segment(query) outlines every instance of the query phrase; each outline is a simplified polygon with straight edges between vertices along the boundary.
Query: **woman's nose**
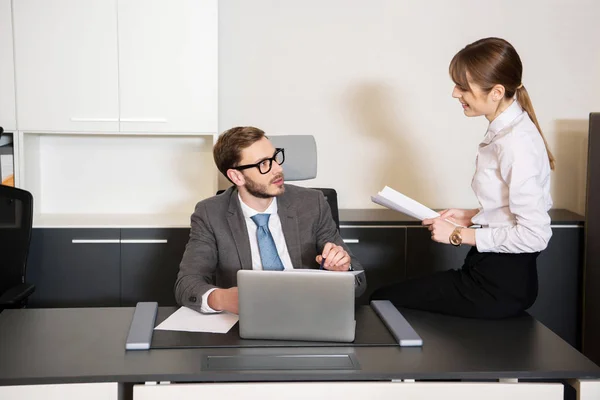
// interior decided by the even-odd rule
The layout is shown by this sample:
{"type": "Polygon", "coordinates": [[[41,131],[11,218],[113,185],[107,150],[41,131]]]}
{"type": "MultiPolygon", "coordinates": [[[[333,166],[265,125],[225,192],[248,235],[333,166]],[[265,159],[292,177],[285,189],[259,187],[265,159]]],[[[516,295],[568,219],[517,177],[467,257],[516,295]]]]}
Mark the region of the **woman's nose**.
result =
{"type": "Polygon", "coordinates": [[[460,98],[462,95],[461,91],[460,91],[456,85],[455,85],[452,92],[452,97],[455,98],[460,98]]]}

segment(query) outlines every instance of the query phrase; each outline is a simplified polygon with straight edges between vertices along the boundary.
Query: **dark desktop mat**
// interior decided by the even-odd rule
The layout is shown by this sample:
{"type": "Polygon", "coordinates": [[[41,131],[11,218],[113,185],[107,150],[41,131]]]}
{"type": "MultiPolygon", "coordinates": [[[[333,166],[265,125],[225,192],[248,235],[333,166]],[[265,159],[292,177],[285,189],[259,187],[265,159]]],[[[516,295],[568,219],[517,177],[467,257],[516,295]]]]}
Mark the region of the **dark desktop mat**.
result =
{"type": "MultiPolygon", "coordinates": [[[[360,306],[355,311],[356,327],[355,340],[351,343],[300,341],[240,339],[239,334],[239,324],[236,324],[227,334],[220,334],[197,332],[170,331],[154,330],[150,349],[199,348],[223,348],[264,347],[343,347],[354,346],[364,347],[371,346],[398,346],[398,342],[393,337],[380,319],[370,306],[360,306]]],[[[155,326],[161,323],[177,309],[173,308],[159,308],[156,319],[155,326]]]]}

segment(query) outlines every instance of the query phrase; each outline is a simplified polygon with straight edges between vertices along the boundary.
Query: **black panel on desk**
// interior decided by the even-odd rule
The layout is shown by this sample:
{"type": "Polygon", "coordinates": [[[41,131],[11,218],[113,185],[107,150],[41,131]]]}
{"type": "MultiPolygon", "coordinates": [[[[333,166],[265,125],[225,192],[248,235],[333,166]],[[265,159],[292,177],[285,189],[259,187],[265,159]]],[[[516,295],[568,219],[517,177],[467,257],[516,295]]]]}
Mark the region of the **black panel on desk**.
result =
{"type": "Polygon", "coordinates": [[[405,248],[406,228],[346,228],[342,227],[340,231],[343,239],[357,239],[359,243],[347,243],[354,256],[358,259],[365,270],[367,281],[367,288],[364,294],[356,300],[357,304],[362,305],[369,304],[370,295],[377,289],[388,284],[405,280],[405,248]]]}
{"type": "Polygon", "coordinates": [[[36,286],[36,290],[29,299],[29,307],[73,307],[118,306],[120,302],[120,246],[118,242],[120,235],[120,229],[33,229],[27,271],[27,280],[36,286]],[[115,243],[72,243],[73,240],[93,241],[106,239],[118,241],[115,243]]]}
{"type": "Polygon", "coordinates": [[[256,371],[260,370],[271,371],[288,371],[309,370],[307,371],[322,370],[336,371],[345,370],[356,370],[360,369],[352,354],[339,354],[337,355],[270,355],[228,356],[206,356],[203,360],[203,369],[209,371],[256,371]]]}
{"type": "Polygon", "coordinates": [[[590,113],[588,150],[586,220],[585,255],[585,271],[584,330],[583,347],[584,353],[594,361],[600,364],[600,112],[590,113]]]}
{"type": "MultiPolygon", "coordinates": [[[[398,343],[393,337],[383,323],[375,313],[370,306],[361,306],[356,308],[356,335],[353,343],[345,343],[306,341],[241,339],[239,335],[239,324],[236,324],[227,334],[215,334],[211,333],[155,330],[153,335],[151,349],[200,348],[226,348],[285,347],[344,347],[353,346],[357,347],[372,346],[388,346],[397,347],[398,343]]],[[[177,310],[173,308],[160,308],[156,320],[155,325],[157,326],[177,310]]]]}
{"type": "Polygon", "coordinates": [[[174,293],[174,286],[182,257],[189,238],[190,228],[167,228],[163,229],[121,229],[122,242],[121,247],[121,306],[132,306],[141,301],[155,301],[161,306],[171,306],[176,304],[174,293]],[[138,243],[144,240],[166,240],[166,243],[138,243]]]}

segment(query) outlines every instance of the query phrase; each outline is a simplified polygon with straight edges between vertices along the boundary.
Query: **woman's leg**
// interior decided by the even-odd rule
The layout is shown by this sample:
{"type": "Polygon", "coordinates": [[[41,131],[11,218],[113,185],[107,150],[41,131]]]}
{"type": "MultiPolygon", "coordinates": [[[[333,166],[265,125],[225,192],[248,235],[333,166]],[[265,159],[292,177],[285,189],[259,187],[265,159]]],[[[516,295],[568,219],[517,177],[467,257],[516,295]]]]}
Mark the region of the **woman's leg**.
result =
{"type": "Polygon", "coordinates": [[[372,300],[389,300],[397,307],[411,308],[465,317],[480,318],[503,318],[518,314],[532,305],[537,295],[537,276],[535,260],[538,254],[514,254],[478,253],[474,247],[466,257],[463,267],[459,270],[451,270],[435,273],[426,277],[409,280],[376,290],[371,297],[372,300]]]}

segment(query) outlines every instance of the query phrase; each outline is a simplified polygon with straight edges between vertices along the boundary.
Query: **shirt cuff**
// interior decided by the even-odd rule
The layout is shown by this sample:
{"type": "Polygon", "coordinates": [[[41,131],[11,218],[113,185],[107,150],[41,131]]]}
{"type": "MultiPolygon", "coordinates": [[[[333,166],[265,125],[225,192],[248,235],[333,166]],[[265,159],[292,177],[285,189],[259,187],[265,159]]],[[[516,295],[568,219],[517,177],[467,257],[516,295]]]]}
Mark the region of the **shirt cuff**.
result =
{"type": "Polygon", "coordinates": [[[218,313],[222,311],[217,311],[208,306],[208,298],[211,293],[218,288],[212,288],[208,290],[207,290],[203,296],[202,297],[201,313],[218,313]]]}
{"type": "Polygon", "coordinates": [[[492,233],[492,229],[486,228],[475,229],[475,242],[477,250],[482,253],[485,252],[490,252],[495,246],[493,239],[492,233]]]}

